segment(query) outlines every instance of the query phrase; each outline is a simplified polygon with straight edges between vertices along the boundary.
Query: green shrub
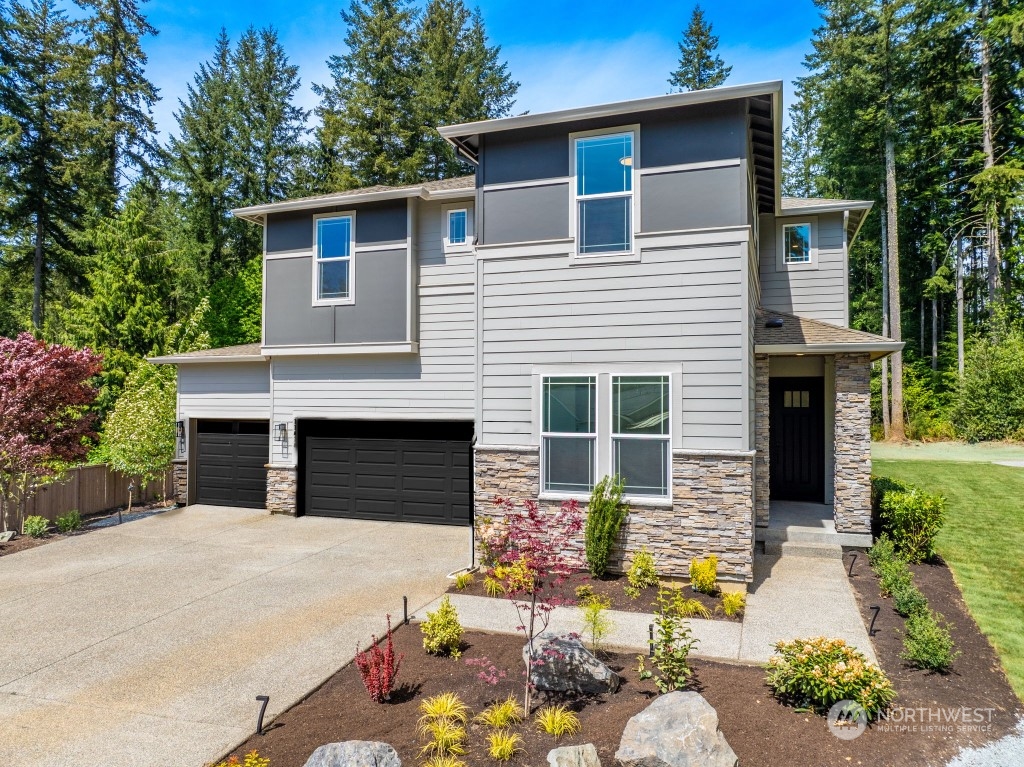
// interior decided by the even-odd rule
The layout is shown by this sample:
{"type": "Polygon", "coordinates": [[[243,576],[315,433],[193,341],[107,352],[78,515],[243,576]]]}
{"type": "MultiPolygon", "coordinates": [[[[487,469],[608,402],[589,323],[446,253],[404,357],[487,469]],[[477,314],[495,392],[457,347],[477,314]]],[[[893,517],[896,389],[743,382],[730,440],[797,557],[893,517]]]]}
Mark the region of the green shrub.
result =
{"type": "Polygon", "coordinates": [[[647,549],[643,548],[634,555],[632,562],[627,572],[627,579],[629,584],[638,594],[640,589],[655,587],[659,582],[654,557],[647,549]]]}
{"type": "Polygon", "coordinates": [[[696,591],[707,594],[713,594],[717,592],[717,568],[718,560],[716,556],[712,554],[702,561],[697,558],[691,560],[689,571],[691,586],[696,591]]]}
{"type": "Polygon", "coordinates": [[[595,577],[602,577],[606,574],[610,560],[612,549],[617,541],[622,524],[628,514],[628,505],[623,502],[623,484],[618,477],[610,478],[605,476],[595,486],[590,499],[584,532],[586,561],[590,573],[595,577]]]}
{"type": "Polygon", "coordinates": [[[698,640],[692,637],[689,625],[679,613],[681,590],[659,589],[656,612],[654,619],[655,630],[654,653],[651,659],[652,669],[645,667],[646,660],[644,656],[638,656],[639,666],[637,670],[641,679],[653,678],[658,688],[663,694],[684,688],[692,673],[688,663],[688,656],[698,640]]]}
{"type": "Polygon", "coordinates": [[[777,643],[775,647],[777,654],[770,659],[767,668],[766,682],[779,699],[797,706],[826,710],[838,701],[852,700],[862,705],[872,719],[897,697],[891,683],[881,669],[867,661],[864,655],[843,640],[818,637],[777,643]]]}
{"type": "Polygon", "coordinates": [[[82,524],[82,519],[80,513],[76,510],[72,510],[67,513],[57,517],[56,524],[58,531],[63,534],[71,533],[79,529],[82,524]]]}
{"type": "Polygon", "coordinates": [[[46,537],[48,533],[49,523],[43,516],[29,516],[24,519],[22,529],[22,534],[35,538],[41,538],[46,537]]]}
{"type": "Polygon", "coordinates": [[[891,537],[897,550],[908,562],[917,563],[931,559],[934,555],[934,543],[943,523],[945,502],[943,498],[914,488],[909,491],[890,490],[881,498],[880,509],[882,530],[891,537]]]}
{"type": "Polygon", "coordinates": [[[927,599],[917,587],[911,583],[909,583],[898,588],[891,594],[894,608],[901,616],[908,617],[927,611],[928,607],[927,599]]]}
{"type": "Polygon", "coordinates": [[[592,652],[597,653],[603,649],[603,640],[615,625],[606,614],[611,605],[611,601],[608,597],[595,595],[590,597],[581,603],[584,632],[590,640],[592,652]]]}
{"type": "Polygon", "coordinates": [[[885,494],[891,491],[910,491],[913,487],[897,479],[884,476],[873,476],[871,480],[871,522],[872,534],[877,538],[884,534],[881,519],[881,501],[885,494]]]}
{"type": "Polygon", "coordinates": [[[742,592],[727,592],[723,594],[721,607],[724,614],[728,617],[732,617],[745,611],[745,601],[746,595],[742,592]]]}
{"type": "Polygon", "coordinates": [[[944,618],[926,608],[909,616],[905,622],[904,650],[899,657],[918,668],[938,672],[947,672],[960,653],[954,650],[954,644],[944,618]]]}
{"type": "Polygon", "coordinates": [[[575,596],[578,603],[583,604],[596,595],[592,587],[588,584],[579,585],[575,590],[575,596]]]}
{"type": "Polygon", "coordinates": [[[880,564],[875,570],[879,577],[879,584],[882,595],[890,597],[902,590],[912,585],[912,574],[905,562],[897,558],[880,564]]]}
{"type": "Polygon", "coordinates": [[[876,568],[883,563],[894,560],[897,556],[893,542],[886,534],[877,539],[872,547],[868,550],[868,559],[871,566],[876,568]]]}
{"type": "Polygon", "coordinates": [[[951,420],[959,435],[970,442],[1005,439],[1020,431],[1024,425],[1024,332],[1016,329],[998,336],[977,339],[969,344],[965,357],[965,374],[959,378],[951,409],[951,420]]]}
{"type": "Polygon", "coordinates": [[[427,620],[421,624],[424,648],[428,653],[438,655],[445,655],[456,658],[460,656],[460,651],[463,628],[459,621],[457,611],[446,594],[435,612],[427,612],[427,620]]]}

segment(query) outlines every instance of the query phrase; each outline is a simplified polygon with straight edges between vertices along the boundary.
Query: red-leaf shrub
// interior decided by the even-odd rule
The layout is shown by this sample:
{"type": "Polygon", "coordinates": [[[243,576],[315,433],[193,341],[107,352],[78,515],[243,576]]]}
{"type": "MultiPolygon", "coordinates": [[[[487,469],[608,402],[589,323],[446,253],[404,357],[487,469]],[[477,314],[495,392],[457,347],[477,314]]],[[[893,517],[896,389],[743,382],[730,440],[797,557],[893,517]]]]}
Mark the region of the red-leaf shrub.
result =
{"type": "Polygon", "coordinates": [[[360,651],[357,644],[355,661],[364,685],[372,700],[379,703],[389,700],[404,654],[396,655],[393,646],[390,615],[387,615],[387,628],[386,643],[383,650],[378,643],[378,638],[374,635],[372,644],[366,651],[360,651]]]}

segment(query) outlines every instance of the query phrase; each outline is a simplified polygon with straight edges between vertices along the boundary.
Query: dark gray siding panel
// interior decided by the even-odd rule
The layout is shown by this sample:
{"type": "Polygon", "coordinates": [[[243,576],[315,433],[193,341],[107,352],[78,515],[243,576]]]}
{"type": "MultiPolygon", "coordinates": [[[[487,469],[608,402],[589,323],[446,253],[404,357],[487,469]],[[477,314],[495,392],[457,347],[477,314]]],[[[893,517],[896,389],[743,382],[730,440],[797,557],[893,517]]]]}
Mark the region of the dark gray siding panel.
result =
{"type": "Polygon", "coordinates": [[[738,165],[724,168],[712,168],[680,172],[651,174],[642,177],[641,208],[642,232],[653,232],[740,225],[746,224],[743,169],[738,165]]]}
{"type": "Polygon", "coordinates": [[[360,245],[375,243],[391,243],[404,242],[407,236],[407,201],[402,199],[364,205],[356,207],[356,243],[360,245]]]}
{"type": "Polygon", "coordinates": [[[533,186],[516,189],[485,191],[483,195],[483,230],[480,239],[484,245],[567,238],[569,234],[569,186],[563,183],[549,186],[533,186]]]}
{"type": "Polygon", "coordinates": [[[356,304],[352,305],[341,305],[334,307],[335,315],[334,343],[399,342],[407,340],[408,271],[407,254],[402,249],[376,252],[359,252],[356,256],[355,275],[356,304]]]}
{"type": "Polygon", "coordinates": [[[313,245],[313,234],[312,217],[310,213],[305,211],[276,214],[268,216],[266,235],[266,253],[273,253],[302,250],[310,250],[313,245]]]}
{"type": "Polygon", "coordinates": [[[329,344],[334,342],[334,308],[330,306],[312,307],[312,257],[266,260],[266,278],[268,288],[266,292],[264,342],[269,345],[312,344],[329,344]]]}
{"type": "Polygon", "coordinates": [[[485,135],[481,154],[487,155],[483,168],[483,184],[516,183],[529,180],[566,177],[569,172],[569,149],[566,136],[571,129],[555,125],[504,133],[485,135]]]}

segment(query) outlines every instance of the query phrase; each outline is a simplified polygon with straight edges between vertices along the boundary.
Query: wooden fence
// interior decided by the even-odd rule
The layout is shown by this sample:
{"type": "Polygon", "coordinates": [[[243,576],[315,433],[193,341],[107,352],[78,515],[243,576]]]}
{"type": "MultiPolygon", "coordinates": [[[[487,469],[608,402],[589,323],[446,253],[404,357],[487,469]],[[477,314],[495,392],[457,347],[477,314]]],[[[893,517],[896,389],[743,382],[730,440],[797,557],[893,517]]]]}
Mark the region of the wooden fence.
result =
{"type": "MultiPolygon", "coordinates": [[[[26,505],[25,515],[40,515],[54,523],[57,517],[75,509],[83,516],[126,506],[128,502],[128,486],[131,479],[113,470],[108,465],[83,465],[68,471],[61,480],[42,486],[26,505]]],[[[133,504],[171,497],[171,474],[169,470],[163,479],[154,481],[140,491],[137,484],[132,498],[133,504]]]]}

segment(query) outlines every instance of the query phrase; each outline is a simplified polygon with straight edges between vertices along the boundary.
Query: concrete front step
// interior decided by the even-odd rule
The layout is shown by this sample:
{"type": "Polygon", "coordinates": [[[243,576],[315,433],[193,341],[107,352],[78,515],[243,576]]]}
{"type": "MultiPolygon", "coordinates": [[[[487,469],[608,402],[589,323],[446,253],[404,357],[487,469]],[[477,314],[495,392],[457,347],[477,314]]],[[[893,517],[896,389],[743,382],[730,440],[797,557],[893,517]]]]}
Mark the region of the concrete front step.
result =
{"type": "Polygon", "coordinates": [[[842,547],[869,548],[872,544],[871,534],[841,533],[821,528],[790,525],[788,526],[757,528],[756,537],[758,541],[763,541],[765,545],[789,542],[807,544],[834,544],[842,547]]]}
{"type": "Polygon", "coordinates": [[[831,543],[805,542],[793,541],[765,541],[765,554],[770,555],[792,557],[798,557],[841,560],[843,553],[841,545],[831,543]]]}

